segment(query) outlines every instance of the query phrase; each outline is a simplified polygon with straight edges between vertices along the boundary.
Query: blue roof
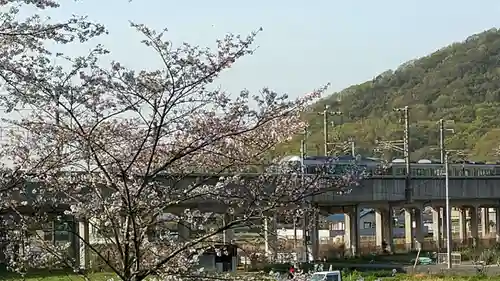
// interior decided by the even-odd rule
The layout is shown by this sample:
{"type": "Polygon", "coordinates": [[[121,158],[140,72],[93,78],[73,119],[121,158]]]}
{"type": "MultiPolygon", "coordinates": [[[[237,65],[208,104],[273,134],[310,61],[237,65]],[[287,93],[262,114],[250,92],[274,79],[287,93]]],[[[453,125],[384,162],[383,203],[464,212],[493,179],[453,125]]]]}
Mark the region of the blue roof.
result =
{"type": "Polygon", "coordinates": [[[330,221],[335,222],[344,221],[345,217],[344,218],[344,214],[334,214],[329,216],[328,215],[327,220],[330,221]]]}

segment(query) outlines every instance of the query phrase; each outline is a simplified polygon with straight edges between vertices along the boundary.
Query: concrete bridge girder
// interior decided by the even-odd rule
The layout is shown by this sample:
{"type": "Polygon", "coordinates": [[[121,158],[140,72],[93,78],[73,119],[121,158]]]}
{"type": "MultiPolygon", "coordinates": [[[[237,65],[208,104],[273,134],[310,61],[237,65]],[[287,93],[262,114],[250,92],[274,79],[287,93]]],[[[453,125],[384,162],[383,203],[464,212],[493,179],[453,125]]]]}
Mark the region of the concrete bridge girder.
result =
{"type": "MultiPolygon", "coordinates": [[[[489,207],[496,207],[500,206],[500,200],[496,199],[480,199],[475,202],[471,202],[471,200],[464,200],[458,199],[460,200],[450,200],[450,203],[451,207],[460,208],[468,208],[472,207],[476,208],[489,207]]],[[[432,200],[429,205],[429,206],[434,207],[445,207],[446,203],[445,200],[432,200]]]]}

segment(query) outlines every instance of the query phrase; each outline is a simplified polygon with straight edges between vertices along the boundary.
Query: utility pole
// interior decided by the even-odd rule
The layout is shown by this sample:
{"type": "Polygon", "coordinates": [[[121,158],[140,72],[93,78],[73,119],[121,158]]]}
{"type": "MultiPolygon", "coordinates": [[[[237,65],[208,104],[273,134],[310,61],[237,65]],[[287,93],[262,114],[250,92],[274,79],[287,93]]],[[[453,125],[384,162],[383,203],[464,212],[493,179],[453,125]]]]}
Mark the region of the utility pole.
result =
{"type": "Polygon", "coordinates": [[[445,172],[445,197],[446,219],[446,223],[447,227],[446,231],[447,239],[447,265],[448,269],[452,269],[452,257],[451,252],[452,242],[452,233],[451,228],[452,230],[451,222],[452,224],[451,217],[450,199],[449,192],[449,169],[448,156],[448,152],[445,152],[444,158],[445,172]]]}
{"type": "Polygon", "coordinates": [[[447,120],[441,119],[438,121],[439,127],[440,142],[439,144],[440,156],[440,160],[442,164],[444,164],[445,156],[447,151],[445,146],[446,138],[446,132],[448,131],[452,133],[454,133],[454,129],[450,128],[446,128],[446,125],[453,124],[454,124],[454,120],[447,120]]]}
{"type": "Polygon", "coordinates": [[[410,125],[409,110],[409,106],[404,106],[406,107],[394,109],[394,111],[403,113],[404,126],[403,145],[403,152],[406,166],[407,174],[411,175],[410,170],[410,125]]]}
{"type": "Polygon", "coordinates": [[[394,111],[403,113],[404,125],[403,147],[403,151],[406,169],[405,188],[407,201],[412,201],[411,194],[411,173],[410,150],[411,152],[410,143],[410,125],[409,106],[404,106],[406,107],[394,109],[394,111]]]}
{"type": "Polygon", "coordinates": [[[445,163],[445,130],[444,119],[440,119],[439,122],[440,140],[440,159],[441,163],[445,163]]]}
{"type": "Polygon", "coordinates": [[[329,151],[329,144],[330,146],[329,139],[329,116],[338,116],[342,115],[342,113],[338,111],[329,111],[330,108],[329,105],[325,105],[323,112],[322,112],[318,114],[323,115],[323,125],[324,145],[324,155],[327,156],[330,154],[329,151]]]}
{"type": "Polygon", "coordinates": [[[447,120],[441,119],[438,121],[439,127],[440,141],[439,146],[440,152],[441,162],[444,166],[445,176],[445,216],[446,226],[447,226],[446,230],[447,244],[446,242],[447,250],[447,265],[448,269],[452,268],[451,254],[452,240],[452,231],[451,211],[449,193],[449,151],[446,150],[445,141],[445,132],[448,131],[454,132],[454,129],[447,129],[445,126],[446,123],[454,123],[454,120],[447,120]]]}
{"type": "Polygon", "coordinates": [[[388,141],[380,140],[376,140],[375,143],[379,148],[376,149],[394,150],[403,153],[403,157],[405,160],[407,175],[410,170],[409,152],[410,150],[410,132],[409,111],[407,106],[407,107],[394,109],[394,111],[399,112],[403,112],[404,124],[404,134],[402,140],[392,140],[388,141]]]}

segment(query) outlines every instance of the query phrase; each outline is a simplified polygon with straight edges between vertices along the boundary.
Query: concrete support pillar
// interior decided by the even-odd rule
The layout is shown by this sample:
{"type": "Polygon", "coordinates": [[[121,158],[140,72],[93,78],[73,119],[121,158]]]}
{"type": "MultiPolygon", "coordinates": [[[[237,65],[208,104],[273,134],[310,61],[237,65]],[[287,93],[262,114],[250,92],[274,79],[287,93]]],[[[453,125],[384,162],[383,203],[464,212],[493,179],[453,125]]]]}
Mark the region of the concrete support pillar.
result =
{"type": "Polygon", "coordinates": [[[189,226],[187,222],[183,221],[182,221],[177,224],[178,239],[182,242],[186,242],[190,240],[191,232],[190,226],[189,226]]]}
{"type": "Polygon", "coordinates": [[[496,242],[499,243],[500,241],[500,208],[498,207],[496,207],[495,210],[495,232],[496,242]]]}
{"type": "Polygon", "coordinates": [[[440,207],[434,207],[432,208],[432,212],[433,228],[432,226],[433,234],[433,239],[436,244],[438,250],[442,248],[441,237],[441,226],[440,211],[440,207]]]}
{"type": "Polygon", "coordinates": [[[345,214],[345,234],[344,241],[346,249],[350,255],[354,256],[358,255],[359,251],[359,243],[360,239],[359,234],[359,209],[356,205],[349,212],[345,214]]]}
{"type": "Polygon", "coordinates": [[[414,218],[413,209],[411,208],[405,208],[404,212],[405,218],[405,224],[404,222],[405,230],[405,242],[406,250],[410,251],[415,248],[414,247],[413,230],[413,224],[414,218]]]}
{"type": "Polygon", "coordinates": [[[375,212],[375,225],[376,231],[375,233],[376,247],[382,249],[384,238],[384,222],[383,218],[384,218],[383,210],[381,209],[376,209],[375,212]]]}
{"type": "Polygon", "coordinates": [[[90,253],[88,245],[90,242],[90,234],[89,225],[88,221],[84,220],[78,222],[78,232],[79,238],[78,249],[79,247],[78,256],[79,268],[82,270],[86,270],[90,268],[90,257],[89,255],[90,253]]]}
{"type": "Polygon", "coordinates": [[[69,237],[70,254],[69,256],[75,260],[76,264],[78,259],[78,254],[79,240],[76,234],[77,232],[78,234],[78,226],[74,217],[72,217],[71,221],[67,222],[70,229],[69,230],[69,237]]]}
{"type": "Polygon", "coordinates": [[[470,230],[471,234],[472,246],[474,247],[478,246],[479,239],[478,228],[478,221],[477,208],[473,206],[469,208],[470,224],[470,230]]]}
{"type": "Polygon", "coordinates": [[[490,222],[489,215],[489,208],[481,208],[481,230],[482,238],[486,238],[488,235],[490,231],[489,220],[490,222]]]}
{"type": "Polygon", "coordinates": [[[496,208],[495,209],[495,222],[496,238],[496,242],[499,243],[500,241],[500,208],[498,207],[496,208]]]}
{"type": "MultiPolygon", "coordinates": [[[[231,228],[230,228],[223,231],[223,243],[226,244],[232,244],[234,239],[234,230],[231,228]]],[[[225,214],[223,217],[223,225],[225,226],[228,224],[232,221],[232,216],[228,214],[225,214]]]]}
{"type": "Polygon", "coordinates": [[[311,237],[311,252],[313,260],[316,261],[320,260],[319,251],[319,222],[319,212],[318,208],[313,210],[312,219],[312,225],[310,237],[311,237]]]}
{"type": "Polygon", "coordinates": [[[415,226],[414,233],[415,241],[419,243],[421,248],[424,242],[426,233],[424,231],[424,227],[422,213],[422,209],[424,208],[415,208],[414,211],[414,218],[415,226]]]}
{"type": "Polygon", "coordinates": [[[277,227],[275,218],[269,217],[265,217],[264,220],[264,233],[265,253],[267,258],[268,256],[268,259],[274,260],[277,248],[277,235],[276,231],[277,227]]]}
{"type": "Polygon", "coordinates": [[[464,208],[460,208],[459,213],[459,235],[461,243],[466,243],[467,237],[467,214],[465,209],[464,208]]]}
{"type": "Polygon", "coordinates": [[[387,209],[378,209],[375,211],[376,221],[375,220],[376,228],[376,246],[383,250],[392,251],[393,249],[393,212],[391,207],[387,209]]]}
{"type": "Polygon", "coordinates": [[[395,250],[394,245],[394,209],[390,206],[386,214],[386,219],[384,220],[385,228],[384,232],[386,233],[385,239],[387,244],[387,249],[389,252],[393,252],[395,250]]]}

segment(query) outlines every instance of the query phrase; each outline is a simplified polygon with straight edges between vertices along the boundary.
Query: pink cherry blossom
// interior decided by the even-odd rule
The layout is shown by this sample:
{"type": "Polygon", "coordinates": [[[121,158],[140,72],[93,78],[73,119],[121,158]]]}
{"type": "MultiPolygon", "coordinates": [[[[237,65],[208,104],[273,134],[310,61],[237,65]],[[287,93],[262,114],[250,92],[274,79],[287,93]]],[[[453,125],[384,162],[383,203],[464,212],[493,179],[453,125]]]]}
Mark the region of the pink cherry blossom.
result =
{"type": "MultiPolygon", "coordinates": [[[[53,54],[45,42],[51,41],[61,44],[75,44],[75,40],[84,41],[104,33],[104,27],[78,18],[58,23],[47,24],[35,15],[24,22],[19,22],[12,18],[18,12],[15,8],[3,13],[0,74],[6,93],[1,102],[8,108],[24,107],[33,109],[22,120],[4,120],[20,130],[12,130],[1,152],[13,164],[4,173],[0,187],[1,207],[10,212],[2,218],[2,234],[8,242],[6,253],[12,269],[22,273],[29,267],[70,267],[78,271],[80,261],[74,258],[71,243],[54,243],[43,239],[43,233],[54,221],[66,227],[70,234],[87,247],[95,262],[115,272],[119,279],[140,281],[152,273],[161,278],[186,279],[190,276],[208,274],[198,269],[198,257],[208,247],[214,244],[214,238],[227,230],[251,225],[272,214],[283,216],[298,216],[309,210],[304,201],[315,193],[344,190],[357,183],[358,179],[351,175],[326,178],[322,175],[276,174],[262,173],[270,163],[275,148],[303,131],[307,124],[301,117],[328,87],[323,86],[297,99],[292,99],[266,88],[258,93],[228,93],[213,86],[215,80],[242,57],[254,54],[253,42],[260,30],[243,37],[230,34],[217,41],[217,48],[212,50],[184,43],[178,48],[164,38],[164,32],[157,32],[141,24],[131,24],[143,36],[145,48],[154,50],[163,67],[153,70],[136,70],[118,62],[103,67],[101,56],[110,52],[102,46],[96,46],[84,57],[68,57],[63,54],[53,54]],[[71,228],[70,218],[90,225],[93,243],[87,244],[83,233],[71,228]],[[193,235],[188,239],[178,240],[172,228],[178,223],[188,224],[193,235]],[[65,59],[72,65],[67,68],[53,66],[57,56],[65,59]],[[222,221],[221,214],[230,214],[232,221],[222,221]]],[[[22,3],[40,8],[58,8],[57,1],[37,0],[22,3]]],[[[3,1],[0,5],[5,9],[20,1],[3,1]]]]}

